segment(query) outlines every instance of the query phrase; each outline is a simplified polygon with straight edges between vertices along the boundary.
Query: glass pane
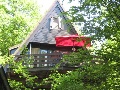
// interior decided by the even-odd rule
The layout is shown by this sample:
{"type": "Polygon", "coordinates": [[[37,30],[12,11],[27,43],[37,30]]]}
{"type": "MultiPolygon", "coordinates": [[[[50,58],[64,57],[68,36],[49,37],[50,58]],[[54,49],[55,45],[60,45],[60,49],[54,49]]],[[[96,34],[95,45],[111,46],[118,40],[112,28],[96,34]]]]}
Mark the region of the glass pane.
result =
{"type": "Polygon", "coordinates": [[[47,50],[41,49],[40,50],[40,54],[46,54],[47,52],[47,50]]]}
{"type": "Polygon", "coordinates": [[[35,54],[39,54],[39,52],[40,48],[32,48],[32,52],[30,53],[35,54]]]}

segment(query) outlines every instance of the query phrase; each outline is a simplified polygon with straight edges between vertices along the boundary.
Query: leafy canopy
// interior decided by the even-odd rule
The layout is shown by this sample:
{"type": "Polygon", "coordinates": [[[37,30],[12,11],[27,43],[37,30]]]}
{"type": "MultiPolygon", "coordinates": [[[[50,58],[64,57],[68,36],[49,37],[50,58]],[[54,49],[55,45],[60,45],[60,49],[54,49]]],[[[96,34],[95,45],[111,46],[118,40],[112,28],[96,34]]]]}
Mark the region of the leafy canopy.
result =
{"type": "Polygon", "coordinates": [[[38,21],[41,17],[40,12],[39,14],[39,9],[35,1],[36,0],[1,0],[0,3],[0,53],[3,55],[7,55],[8,53],[8,48],[9,48],[14,45],[18,44],[23,41],[25,37],[33,28],[34,27],[35,27],[38,21]]]}
{"type": "MultiPolygon", "coordinates": [[[[28,67],[24,66],[23,65],[23,61],[27,59],[22,60],[17,62],[15,61],[13,56],[7,56],[8,54],[8,48],[9,48],[14,45],[21,43],[31,30],[35,27],[38,22],[38,21],[41,17],[40,13],[39,12],[39,8],[36,3],[35,0],[0,0],[0,64],[1,64],[6,68],[9,64],[9,68],[13,68],[12,73],[13,73],[17,76],[18,74],[18,78],[16,79],[23,80],[24,82],[16,80],[13,80],[12,77],[8,76],[9,79],[8,79],[10,86],[12,90],[32,90],[36,87],[40,84],[34,81],[37,79],[37,76],[32,76],[30,72],[28,71],[28,67]]],[[[31,61],[30,59],[29,61],[31,61]]]]}

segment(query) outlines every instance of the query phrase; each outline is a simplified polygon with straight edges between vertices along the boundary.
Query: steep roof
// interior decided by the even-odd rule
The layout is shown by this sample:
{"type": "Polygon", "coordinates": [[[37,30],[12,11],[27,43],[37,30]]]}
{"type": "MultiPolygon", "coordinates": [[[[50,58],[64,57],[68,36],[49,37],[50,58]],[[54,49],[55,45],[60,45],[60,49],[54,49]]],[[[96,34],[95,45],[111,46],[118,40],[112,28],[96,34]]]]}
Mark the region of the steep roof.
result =
{"type": "Polygon", "coordinates": [[[60,29],[51,29],[53,30],[48,29],[49,19],[54,16],[54,17],[59,16],[63,19],[66,20],[67,20],[67,17],[60,13],[64,12],[62,5],[59,4],[61,3],[57,0],[52,4],[52,5],[50,9],[49,9],[47,13],[38,24],[36,28],[32,31],[31,32],[21,44],[17,50],[15,51],[14,55],[19,55],[21,52],[24,46],[26,46],[31,42],[44,43],[53,44],[57,43],[55,41],[55,37],[57,36],[61,36],[75,34],[77,33],[72,25],[73,24],[67,23],[66,24],[63,20],[65,26],[67,26],[63,28],[65,29],[58,28],[60,29]]]}

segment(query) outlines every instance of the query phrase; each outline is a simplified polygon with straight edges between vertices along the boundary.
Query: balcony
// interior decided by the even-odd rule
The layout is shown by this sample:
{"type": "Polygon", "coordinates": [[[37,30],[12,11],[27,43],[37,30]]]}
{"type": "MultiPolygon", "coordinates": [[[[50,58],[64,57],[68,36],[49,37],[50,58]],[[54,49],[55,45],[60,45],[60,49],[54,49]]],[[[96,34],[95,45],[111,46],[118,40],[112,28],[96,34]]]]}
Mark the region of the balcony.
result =
{"type": "Polygon", "coordinates": [[[28,69],[31,71],[45,70],[49,70],[54,69],[55,66],[60,63],[60,64],[59,70],[60,69],[64,69],[62,68],[66,69],[70,69],[70,66],[69,68],[67,67],[66,67],[65,63],[61,63],[59,62],[62,60],[63,54],[59,52],[55,52],[55,53],[39,54],[35,54],[27,55],[15,55],[16,61],[17,61],[23,60],[23,65],[31,68],[28,69]]]}
{"type": "MultiPolygon", "coordinates": [[[[49,70],[54,69],[54,68],[58,63],[60,65],[58,69],[63,70],[63,69],[66,70],[67,69],[68,70],[72,70],[79,67],[81,65],[77,66],[70,66],[66,65],[66,62],[64,62],[60,63],[62,59],[63,55],[63,54],[59,52],[56,52],[52,53],[42,54],[38,54],[24,55],[16,55],[15,57],[17,62],[18,61],[23,60],[23,65],[29,67],[29,70],[32,71],[45,70],[49,70]]],[[[102,63],[102,62],[99,57],[93,56],[91,57],[94,57],[92,61],[90,62],[95,63],[102,63]]]]}

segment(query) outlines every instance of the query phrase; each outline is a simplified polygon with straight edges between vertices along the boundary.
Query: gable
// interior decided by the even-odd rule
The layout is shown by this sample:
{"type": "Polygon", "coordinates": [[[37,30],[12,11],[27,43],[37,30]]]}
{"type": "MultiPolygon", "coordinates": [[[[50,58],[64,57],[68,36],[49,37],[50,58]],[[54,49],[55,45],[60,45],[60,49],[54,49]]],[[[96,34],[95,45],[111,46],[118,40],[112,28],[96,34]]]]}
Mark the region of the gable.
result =
{"type": "Polygon", "coordinates": [[[52,8],[47,14],[41,22],[40,21],[39,27],[36,31],[36,32],[30,40],[30,42],[45,43],[51,44],[55,44],[56,43],[55,41],[55,37],[58,36],[68,35],[72,34],[76,34],[75,30],[72,26],[72,28],[68,27],[71,25],[66,24],[65,21],[66,19],[64,15],[62,15],[63,10],[64,11],[60,5],[58,1],[57,1],[52,8]],[[73,31],[75,32],[70,32],[73,31]]]}
{"type": "Polygon", "coordinates": [[[56,44],[55,39],[56,36],[61,36],[75,34],[77,33],[72,25],[72,24],[65,23],[65,22],[67,18],[62,14],[60,13],[64,12],[64,11],[62,7],[59,2],[60,1],[55,1],[49,10],[47,14],[43,18],[37,26],[26,38],[21,44],[19,48],[16,50],[14,54],[17,55],[19,55],[22,51],[23,48],[22,47],[26,46],[31,42],[43,43],[52,44],[56,44]]]}

